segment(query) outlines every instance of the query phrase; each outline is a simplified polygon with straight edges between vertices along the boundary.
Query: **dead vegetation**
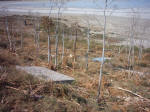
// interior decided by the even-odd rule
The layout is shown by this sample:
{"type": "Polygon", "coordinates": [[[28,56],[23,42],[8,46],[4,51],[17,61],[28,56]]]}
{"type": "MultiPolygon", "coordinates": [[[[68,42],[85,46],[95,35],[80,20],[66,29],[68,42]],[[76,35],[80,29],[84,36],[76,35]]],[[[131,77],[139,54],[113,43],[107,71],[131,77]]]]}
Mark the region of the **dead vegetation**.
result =
{"type": "Polygon", "coordinates": [[[6,66],[15,65],[19,65],[20,61],[17,57],[17,54],[13,53],[12,53],[7,50],[0,49],[0,66],[6,66]]]}
{"type": "Polygon", "coordinates": [[[87,99],[86,99],[80,95],[79,94],[76,90],[76,86],[72,86],[65,84],[64,85],[60,84],[55,84],[51,82],[43,82],[30,75],[17,71],[14,67],[11,67],[7,68],[1,68],[0,79],[0,102],[1,106],[0,111],[4,112],[9,111],[13,111],[17,112],[19,111],[23,112],[30,111],[34,112],[41,111],[53,112],[58,111],[73,111],[77,112],[84,111],[89,111],[89,112],[94,108],[90,106],[90,105],[87,99]]]}
{"type": "MultiPolygon", "coordinates": [[[[92,58],[96,57],[100,57],[102,49],[102,44],[91,40],[89,56],[89,68],[87,72],[86,67],[86,63],[85,56],[87,48],[87,44],[85,39],[81,37],[82,35],[79,34],[79,39],[76,44],[76,62],[74,62],[73,51],[73,37],[75,36],[66,35],[65,42],[65,50],[64,59],[61,63],[62,45],[61,37],[59,37],[58,51],[58,58],[59,62],[57,70],[62,73],[67,74],[75,78],[76,81],[69,85],[67,84],[57,84],[50,82],[44,82],[37,79],[28,74],[17,71],[14,66],[18,64],[25,65],[31,65],[42,66],[46,67],[51,68],[47,62],[47,35],[44,31],[40,33],[40,46],[38,58],[36,55],[36,47],[34,43],[34,38],[32,34],[30,34],[28,30],[32,30],[32,25],[28,26],[24,26],[25,31],[28,31],[28,32],[24,32],[24,48],[22,49],[20,48],[20,44],[16,44],[16,52],[14,53],[8,51],[8,47],[1,47],[0,52],[0,64],[1,68],[0,77],[0,108],[2,112],[8,111],[12,111],[16,112],[21,111],[26,112],[30,111],[35,112],[39,111],[70,112],[94,112],[98,111],[113,112],[150,112],[150,101],[150,85],[149,68],[150,62],[149,57],[150,53],[148,49],[145,50],[142,59],[140,60],[135,55],[135,64],[133,70],[139,72],[127,72],[128,68],[127,55],[125,49],[119,51],[119,47],[114,45],[106,46],[106,52],[105,56],[113,59],[105,63],[103,74],[102,85],[102,92],[100,102],[99,104],[96,104],[96,99],[98,84],[98,79],[100,63],[96,62],[92,62],[92,58]],[[137,73],[142,71],[143,75],[142,76],[137,73]],[[142,96],[138,97],[137,95],[142,96]]],[[[51,38],[52,59],[52,63],[54,63],[55,36],[51,38]]],[[[15,41],[20,40],[19,35],[15,37],[15,41]]],[[[137,49],[134,53],[138,53],[137,49]]],[[[4,43],[1,40],[0,43],[4,43]]]]}

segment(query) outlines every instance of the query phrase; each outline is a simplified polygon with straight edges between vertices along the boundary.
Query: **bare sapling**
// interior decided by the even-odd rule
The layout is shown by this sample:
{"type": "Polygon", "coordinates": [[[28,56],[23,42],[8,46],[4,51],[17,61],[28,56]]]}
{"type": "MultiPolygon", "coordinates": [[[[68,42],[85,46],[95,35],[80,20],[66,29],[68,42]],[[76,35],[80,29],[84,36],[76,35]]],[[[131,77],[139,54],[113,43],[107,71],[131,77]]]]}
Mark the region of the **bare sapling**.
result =
{"type": "Polygon", "coordinates": [[[136,16],[137,12],[136,11],[135,12],[133,8],[132,12],[133,10],[133,16],[131,17],[131,21],[129,31],[129,46],[128,61],[128,68],[129,70],[133,70],[134,69],[135,59],[135,41],[137,36],[138,38],[137,30],[138,18],[136,16]]]}
{"type": "Polygon", "coordinates": [[[8,22],[8,18],[9,17],[5,16],[5,24],[7,36],[9,44],[9,48],[11,52],[12,46],[12,42],[9,29],[8,22]]]}
{"type": "MultiPolygon", "coordinates": [[[[23,33],[23,22],[21,17],[19,15],[18,18],[18,26],[20,26],[18,30],[19,30],[20,38],[20,46],[22,50],[23,48],[23,42],[24,44],[23,40],[24,42],[23,33]]],[[[24,19],[24,18],[23,17],[23,19],[24,19]]]]}
{"type": "Polygon", "coordinates": [[[107,8],[108,0],[105,0],[104,13],[104,20],[103,33],[103,45],[102,56],[102,60],[100,68],[99,80],[98,87],[97,101],[98,102],[99,102],[99,98],[101,94],[101,89],[102,75],[104,62],[105,48],[105,40],[106,30],[106,26],[107,20],[106,22],[107,17],[106,16],[106,12],[107,8]]]}
{"type": "Polygon", "coordinates": [[[86,54],[86,70],[88,70],[88,65],[89,57],[90,45],[90,24],[88,20],[87,21],[88,26],[87,24],[88,28],[87,29],[87,44],[88,46],[86,54]]]}
{"type": "Polygon", "coordinates": [[[10,19],[8,23],[8,18],[6,15],[5,22],[6,30],[7,36],[9,43],[9,47],[10,51],[15,53],[16,51],[16,39],[15,38],[16,34],[16,30],[15,26],[11,21],[10,19]]]}
{"type": "Polygon", "coordinates": [[[40,34],[40,17],[38,17],[38,13],[37,12],[33,18],[33,23],[34,31],[34,35],[35,33],[34,38],[36,49],[36,56],[37,58],[39,54],[39,50],[40,46],[39,44],[40,34]]]}
{"type": "Polygon", "coordinates": [[[6,33],[9,44],[9,50],[12,51],[13,51],[13,43],[11,34],[11,30],[9,26],[8,17],[8,12],[6,8],[3,9],[3,14],[5,18],[5,23],[6,33]]]}
{"type": "Polygon", "coordinates": [[[139,62],[142,58],[143,52],[144,38],[145,36],[146,38],[145,34],[147,33],[147,29],[149,28],[149,24],[146,22],[145,21],[143,25],[138,25],[141,26],[142,26],[142,30],[140,31],[142,31],[140,36],[141,36],[139,40],[140,41],[139,44],[139,52],[138,56],[139,62]]]}
{"type": "Polygon", "coordinates": [[[61,9],[62,9],[65,2],[62,0],[58,0],[57,2],[56,0],[56,5],[58,10],[57,14],[56,27],[56,34],[55,47],[55,66],[57,69],[58,61],[58,48],[59,34],[59,30],[60,24],[59,26],[60,22],[59,20],[61,16],[61,9]]]}
{"type": "Polygon", "coordinates": [[[58,55],[58,43],[59,37],[58,39],[59,35],[59,19],[60,9],[59,7],[57,17],[56,30],[56,34],[55,47],[55,65],[56,69],[57,67],[58,62],[57,64],[58,59],[57,61],[58,55]]]}
{"type": "Polygon", "coordinates": [[[76,22],[74,25],[75,35],[73,44],[73,48],[74,58],[74,65],[76,61],[76,47],[78,35],[78,24],[76,22]]]}
{"type": "Polygon", "coordinates": [[[63,30],[62,33],[62,62],[63,64],[64,55],[65,51],[64,53],[65,47],[64,49],[65,45],[64,36],[65,36],[64,32],[65,28],[61,29],[63,30]]]}
{"type": "Polygon", "coordinates": [[[49,14],[48,18],[46,22],[47,23],[46,28],[45,32],[46,31],[48,35],[48,63],[51,67],[52,62],[51,51],[51,32],[50,34],[51,30],[50,32],[51,28],[52,24],[53,26],[53,22],[51,18],[52,11],[55,6],[55,0],[49,0],[49,6],[50,4],[49,9],[49,14]]]}

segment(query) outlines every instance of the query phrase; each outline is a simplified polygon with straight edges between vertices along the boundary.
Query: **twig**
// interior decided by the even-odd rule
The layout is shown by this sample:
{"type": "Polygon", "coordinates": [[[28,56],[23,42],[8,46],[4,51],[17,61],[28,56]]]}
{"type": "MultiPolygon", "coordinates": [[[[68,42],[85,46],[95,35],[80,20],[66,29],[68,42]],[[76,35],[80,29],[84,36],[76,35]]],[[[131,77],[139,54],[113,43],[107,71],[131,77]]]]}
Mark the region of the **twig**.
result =
{"type": "Polygon", "coordinates": [[[31,92],[30,96],[31,95],[35,95],[38,91],[44,87],[43,85],[41,86],[35,90],[31,92]]]}
{"type": "Polygon", "coordinates": [[[20,91],[20,89],[8,86],[5,87],[11,89],[15,90],[20,91]]]}
{"type": "MultiPolygon", "coordinates": [[[[8,86],[6,86],[6,88],[13,89],[14,90],[23,92],[25,95],[28,95],[32,98],[39,99],[44,97],[40,95],[38,95],[34,94],[38,91],[32,92],[34,93],[28,94],[29,93],[25,90],[20,90],[20,89],[8,86]]],[[[41,88],[40,87],[40,89],[41,89],[41,88]]],[[[38,88],[38,90],[39,90],[39,89],[38,88]]]]}
{"type": "Polygon", "coordinates": [[[26,96],[27,95],[27,91],[25,90],[20,90],[20,89],[8,86],[6,86],[6,88],[13,89],[14,90],[23,92],[26,96]]]}
{"type": "Polygon", "coordinates": [[[145,100],[150,101],[149,99],[142,97],[144,96],[138,95],[138,94],[126,89],[120,88],[122,87],[117,87],[117,89],[127,92],[140,98],[145,100]]]}

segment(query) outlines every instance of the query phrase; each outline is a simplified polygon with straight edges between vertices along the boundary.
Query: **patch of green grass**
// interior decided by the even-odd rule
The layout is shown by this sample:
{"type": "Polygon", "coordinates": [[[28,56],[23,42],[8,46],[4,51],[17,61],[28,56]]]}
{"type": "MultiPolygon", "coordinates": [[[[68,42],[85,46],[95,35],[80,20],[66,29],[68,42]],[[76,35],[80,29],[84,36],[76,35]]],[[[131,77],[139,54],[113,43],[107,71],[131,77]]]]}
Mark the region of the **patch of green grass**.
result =
{"type": "Polygon", "coordinates": [[[147,64],[146,63],[142,63],[142,62],[138,64],[138,66],[143,67],[147,67],[147,64]]]}
{"type": "Polygon", "coordinates": [[[38,57],[42,60],[46,60],[47,58],[47,56],[46,55],[42,55],[42,54],[38,57]]]}
{"type": "Polygon", "coordinates": [[[143,52],[150,53],[150,48],[147,48],[143,50],[145,51],[143,52]]]}
{"type": "Polygon", "coordinates": [[[65,44],[66,42],[65,47],[67,49],[73,49],[73,40],[65,39],[65,44]]]}

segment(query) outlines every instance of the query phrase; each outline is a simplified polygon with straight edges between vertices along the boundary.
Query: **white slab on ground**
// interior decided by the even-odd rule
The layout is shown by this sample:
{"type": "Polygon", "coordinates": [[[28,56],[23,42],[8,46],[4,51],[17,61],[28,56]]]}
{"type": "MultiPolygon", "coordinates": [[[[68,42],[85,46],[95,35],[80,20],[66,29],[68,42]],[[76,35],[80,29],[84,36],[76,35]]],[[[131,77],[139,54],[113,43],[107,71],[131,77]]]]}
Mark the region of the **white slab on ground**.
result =
{"type": "Polygon", "coordinates": [[[60,82],[70,82],[74,81],[74,78],[70,77],[60,73],[56,72],[44,67],[34,66],[16,66],[16,69],[21,70],[27,72],[27,73],[39,78],[42,79],[49,81],[60,82]]]}

